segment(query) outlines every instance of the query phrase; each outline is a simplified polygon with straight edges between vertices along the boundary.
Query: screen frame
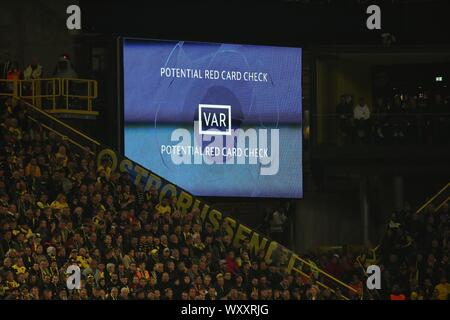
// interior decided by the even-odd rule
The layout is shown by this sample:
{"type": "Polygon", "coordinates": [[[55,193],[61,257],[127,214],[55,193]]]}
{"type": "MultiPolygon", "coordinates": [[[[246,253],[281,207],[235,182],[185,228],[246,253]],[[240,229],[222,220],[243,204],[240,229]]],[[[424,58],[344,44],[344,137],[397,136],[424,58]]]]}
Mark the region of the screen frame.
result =
{"type": "MultiPolygon", "coordinates": [[[[293,48],[302,49],[301,60],[301,65],[303,68],[304,56],[304,48],[297,46],[275,45],[247,43],[229,43],[188,40],[166,39],[147,38],[123,36],[118,36],[116,41],[117,49],[117,112],[118,132],[117,134],[119,154],[124,157],[127,158],[125,154],[124,125],[124,115],[125,111],[124,106],[124,78],[123,49],[125,41],[128,40],[164,42],[188,42],[202,44],[219,44],[242,45],[246,45],[266,47],[293,48]]],[[[257,202],[262,199],[266,199],[276,201],[301,200],[305,197],[304,182],[304,172],[303,168],[304,160],[304,147],[303,124],[303,105],[302,107],[302,116],[301,131],[302,149],[300,162],[302,171],[301,178],[302,196],[297,198],[287,197],[260,197],[238,196],[215,196],[203,196],[196,195],[189,191],[188,192],[196,197],[204,199],[208,199],[209,202],[222,202],[226,200],[237,202],[247,201],[249,200],[257,202]]],[[[302,74],[300,86],[303,94],[303,88],[302,84],[303,80],[303,74],[302,74]]],[[[184,189],[171,181],[170,182],[179,188],[184,189]]],[[[150,167],[147,169],[153,172],[150,167]]],[[[134,162],[138,163],[137,161],[130,159],[134,162]]],[[[301,68],[300,72],[304,72],[301,68]]]]}

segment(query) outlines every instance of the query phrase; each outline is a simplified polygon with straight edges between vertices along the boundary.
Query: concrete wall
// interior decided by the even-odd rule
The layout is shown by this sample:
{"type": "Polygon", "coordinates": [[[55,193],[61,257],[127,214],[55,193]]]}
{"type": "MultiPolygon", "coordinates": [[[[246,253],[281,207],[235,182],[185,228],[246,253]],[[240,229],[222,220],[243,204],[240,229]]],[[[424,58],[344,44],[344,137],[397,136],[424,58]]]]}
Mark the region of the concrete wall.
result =
{"type": "Polygon", "coordinates": [[[339,193],[333,192],[312,192],[305,194],[305,198],[297,201],[296,206],[295,225],[295,250],[301,252],[318,246],[342,244],[356,244],[362,242],[362,226],[359,214],[359,194],[357,190],[356,191],[339,193]]]}

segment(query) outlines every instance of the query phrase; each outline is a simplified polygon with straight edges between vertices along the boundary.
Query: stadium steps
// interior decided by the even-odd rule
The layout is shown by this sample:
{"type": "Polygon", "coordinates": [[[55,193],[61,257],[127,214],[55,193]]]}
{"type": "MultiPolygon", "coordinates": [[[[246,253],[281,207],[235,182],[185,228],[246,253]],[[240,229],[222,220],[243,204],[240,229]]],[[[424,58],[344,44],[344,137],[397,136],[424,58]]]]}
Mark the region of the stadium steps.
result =
{"type": "MultiPolygon", "coordinates": [[[[289,273],[296,272],[301,275],[304,280],[312,283],[323,289],[326,289],[337,294],[340,299],[349,300],[351,296],[359,298],[363,297],[361,296],[356,289],[322,270],[312,261],[308,259],[304,259],[297,254],[266,236],[257,231],[237,223],[237,220],[224,214],[222,221],[234,222],[238,226],[243,226],[242,229],[250,230],[248,237],[255,234],[262,240],[261,244],[265,241],[267,250],[272,252],[271,257],[275,257],[281,266],[286,268],[289,273]]],[[[45,129],[53,132],[64,140],[70,143],[82,154],[85,152],[101,157],[100,153],[102,154],[115,153],[110,148],[104,147],[101,143],[72,127],[48,113],[38,108],[26,101],[21,101],[27,108],[27,116],[33,121],[41,124],[45,129]]],[[[127,164],[133,164],[133,161],[124,157],[127,164]]],[[[182,193],[189,194],[189,193],[178,188],[182,193]]],[[[149,175],[157,176],[149,171],[149,175]]],[[[160,178],[169,184],[167,180],[160,178]]],[[[210,207],[207,203],[204,207],[210,207]]]]}

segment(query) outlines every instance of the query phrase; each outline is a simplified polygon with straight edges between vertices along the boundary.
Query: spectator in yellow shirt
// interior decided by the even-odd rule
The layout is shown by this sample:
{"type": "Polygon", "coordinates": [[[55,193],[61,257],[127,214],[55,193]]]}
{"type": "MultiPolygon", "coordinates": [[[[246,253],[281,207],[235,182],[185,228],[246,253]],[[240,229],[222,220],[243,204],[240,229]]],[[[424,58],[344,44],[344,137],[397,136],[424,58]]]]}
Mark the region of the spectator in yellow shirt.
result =
{"type": "Polygon", "coordinates": [[[23,260],[22,258],[18,258],[16,264],[13,265],[12,268],[18,276],[18,274],[25,274],[27,271],[27,269],[23,262],[23,260]]]}
{"type": "Polygon", "coordinates": [[[40,197],[38,202],[36,203],[37,205],[40,209],[44,209],[50,206],[48,202],[48,195],[44,193],[40,195],[40,197]]]}
{"type": "Polygon", "coordinates": [[[166,215],[170,215],[172,211],[172,209],[167,198],[163,198],[161,202],[154,207],[161,216],[166,215]]]}
{"type": "Polygon", "coordinates": [[[84,248],[80,248],[76,260],[78,264],[78,265],[81,269],[85,269],[89,266],[92,259],[89,257],[85,249],[84,248]]]}
{"type": "Polygon", "coordinates": [[[108,161],[107,160],[103,160],[101,164],[102,165],[99,165],[97,169],[97,173],[101,173],[103,170],[104,174],[104,175],[108,180],[111,176],[112,170],[108,161]]]}
{"type": "Polygon", "coordinates": [[[61,145],[58,149],[58,151],[55,155],[55,157],[58,161],[58,159],[62,159],[62,164],[65,168],[67,166],[68,158],[66,151],[66,150],[65,146],[61,145]]]}
{"type": "Polygon", "coordinates": [[[25,69],[24,74],[24,79],[27,80],[33,80],[40,79],[42,75],[42,71],[43,69],[41,65],[38,62],[37,58],[32,58],[30,65],[25,69]]]}
{"type": "Polygon", "coordinates": [[[437,290],[438,294],[438,300],[448,300],[450,292],[450,283],[447,282],[447,278],[446,277],[442,277],[441,280],[441,282],[435,286],[435,290],[437,290]]]}

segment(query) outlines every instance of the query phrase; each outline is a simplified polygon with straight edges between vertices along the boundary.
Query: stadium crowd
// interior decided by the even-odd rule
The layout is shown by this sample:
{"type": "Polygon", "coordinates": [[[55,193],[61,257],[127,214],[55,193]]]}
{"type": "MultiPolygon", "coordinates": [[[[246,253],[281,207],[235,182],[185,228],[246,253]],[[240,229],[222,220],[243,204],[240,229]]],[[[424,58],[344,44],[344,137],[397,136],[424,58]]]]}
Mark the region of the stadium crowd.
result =
{"type": "Polygon", "coordinates": [[[244,247],[233,247],[230,238],[220,229],[215,231],[210,224],[203,225],[198,210],[181,215],[171,199],[159,199],[156,189],[145,191],[142,187],[133,185],[127,174],[112,172],[107,162],[97,165],[95,155],[89,151],[77,152],[67,141],[27,118],[27,106],[8,100],[0,100],[1,131],[0,148],[0,299],[50,300],[76,299],[80,300],[177,299],[187,300],[220,299],[238,300],[243,299],[308,300],[341,299],[344,294],[351,299],[449,299],[450,287],[445,277],[449,270],[448,205],[435,214],[430,208],[423,216],[406,211],[393,217],[378,251],[370,250],[360,255],[347,250],[320,255],[310,254],[305,257],[325,271],[350,284],[357,292],[334,291],[318,286],[319,275],[315,269],[304,270],[310,277],[285,273],[285,268],[275,263],[267,263],[261,255],[252,253],[244,247]],[[363,266],[378,260],[383,270],[381,290],[370,293],[366,290],[363,266]],[[66,269],[73,264],[79,265],[82,275],[81,288],[69,290],[66,285],[66,269]]]}

